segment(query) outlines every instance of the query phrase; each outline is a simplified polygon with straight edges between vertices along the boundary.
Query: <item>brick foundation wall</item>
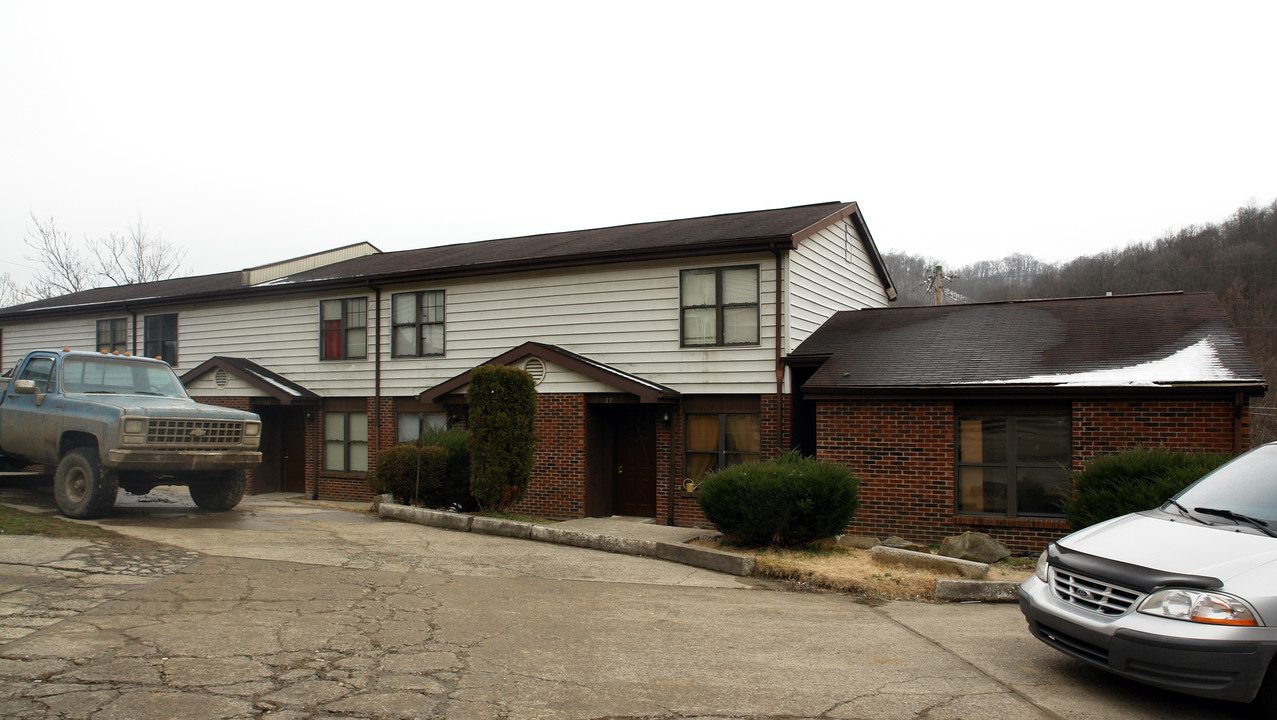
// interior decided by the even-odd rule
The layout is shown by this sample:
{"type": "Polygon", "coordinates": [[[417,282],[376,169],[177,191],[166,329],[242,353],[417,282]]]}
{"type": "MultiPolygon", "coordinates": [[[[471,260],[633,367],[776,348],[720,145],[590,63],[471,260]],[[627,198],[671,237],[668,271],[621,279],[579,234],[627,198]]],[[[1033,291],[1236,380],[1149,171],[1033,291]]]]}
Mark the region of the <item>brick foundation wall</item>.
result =
{"type": "MultiPolygon", "coordinates": [[[[950,401],[889,401],[845,400],[818,402],[817,437],[818,457],[845,465],[861,480],[861,507],[847,533],[879,536],[897,535],[933,545],[945,537],[970,530],[991,534],[1019,553],[1038,553],[1047,543],[1069,533],[1066,521],[1054,518],[1007,518],[956,515],[955,507],[954,407],[950,401]]],[[[1093,457],[1142,445],[1233,453],[1233,409],[1230,400],[1133,401],[1079,400],[1073,403],[1072,416],[1073,470],[1078,470],[1093,457]]],[[[1249,434],[1248,413],[1244,407],[1240,421],[1246,438],[1249,434]]]]}

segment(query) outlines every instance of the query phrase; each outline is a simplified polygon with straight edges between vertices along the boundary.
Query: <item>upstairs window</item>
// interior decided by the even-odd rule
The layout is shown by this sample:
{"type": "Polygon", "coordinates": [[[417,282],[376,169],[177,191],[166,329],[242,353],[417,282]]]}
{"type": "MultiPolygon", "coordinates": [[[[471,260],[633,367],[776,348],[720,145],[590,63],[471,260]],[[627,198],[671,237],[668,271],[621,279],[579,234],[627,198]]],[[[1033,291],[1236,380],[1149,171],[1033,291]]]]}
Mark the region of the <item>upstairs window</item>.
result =
{"type": "Polygon", "coordinates": [[[757,345],[760,341],[759,282],[759,266],[732,267],[685,270],[681,273],[681,323],[682,347],[757,345]]]}
{"type": "Polygon", "coordinates": [[[113,352],[124,353],[128,351],[127,336],[127,318],[115,318],[96,321],[96,347],[99,352],[113,352]]]}
{"type": "Polygon", "coordinates": [[[957,422],[957,500],[959,512],[1014,517],[1030,516],[1063,517],[1062,503],[1072,495],[1070,468],[1070,415],[982,414],[959,415],[957,422]]]}
{"type": "Polygon", "coordinates": [[[361,359],[366,357],[367,343],[367,298],[349,298],[347,299],[325,300],[320,303],[321,323],[321,360],[361,359]]]}
{"type": "Polygon", "coordinates": [[[418,292],[392,295],[392,357],[442,356],[445,350],[445,293],[441,290],[418,292]]]}
{"type": "Polygon", "coordinates": [[[178,357],[178,314],[163,314],[144,317],[144,355],[148,357],[159,358],[176,368],[178,357]]]}

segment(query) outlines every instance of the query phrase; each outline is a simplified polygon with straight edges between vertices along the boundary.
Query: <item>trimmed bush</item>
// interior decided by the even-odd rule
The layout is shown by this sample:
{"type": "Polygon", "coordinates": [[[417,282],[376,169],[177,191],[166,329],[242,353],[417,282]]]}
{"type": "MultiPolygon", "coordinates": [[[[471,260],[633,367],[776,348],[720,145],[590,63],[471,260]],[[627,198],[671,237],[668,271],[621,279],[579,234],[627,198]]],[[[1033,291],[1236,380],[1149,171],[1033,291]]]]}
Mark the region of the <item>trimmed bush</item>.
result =
{"type": "Polygon", "coordinates": [[[1082,471],[1073,474],[1074,496],[1062,504],[1070,527],[1077,530],[1114,517],[1158,507],[1184,488],[1231,458],[1228,454],[1181,451],[1158,448],[1142,448],[1094,458],[1082,471]]]}
{"type": "Polygon", "coordinates": [[[397,501],[404,504],[430,504],[429,499],[438,496],[445,473],[448,451],[441,447],[419,447],[413,444],[398,444],[378,453],[376,467],[365,475],[365,483],[374,494],[391,493],[397,501]]]}
{"type": "Polygon", "coordinates": [[[859,506],[859,480],[843,466],[788,452],[777,459],[764,463],[738,465],[710,473],[699,487],[698,502],[706,517],[726,535],[747,545],[795,546],[843,532],[859,506]]]}
{"type": "Polygon", "coordinates": [[[425,498],[426,504],[435,507],[451,507],[456,506],[464,510],[471,510],[477,507],[470,490],[470,454],[469,443],[470,433],[462,427],[446,428],[431,426],[423,430],[420,440],[421,446],[433,446],[445,448],[447,452],[446,464],[436,493],[425,498]]]}
{"type": "Polygon", "coordinates": [[[535,446],[534,423],[536,407],[536,391],[532,375],[521,369],[503,366],[482,366],[472,369],[468,391],[471,471],[469,492],[482,508],[501,512],[525,496],[533,464],[535,446]]]}

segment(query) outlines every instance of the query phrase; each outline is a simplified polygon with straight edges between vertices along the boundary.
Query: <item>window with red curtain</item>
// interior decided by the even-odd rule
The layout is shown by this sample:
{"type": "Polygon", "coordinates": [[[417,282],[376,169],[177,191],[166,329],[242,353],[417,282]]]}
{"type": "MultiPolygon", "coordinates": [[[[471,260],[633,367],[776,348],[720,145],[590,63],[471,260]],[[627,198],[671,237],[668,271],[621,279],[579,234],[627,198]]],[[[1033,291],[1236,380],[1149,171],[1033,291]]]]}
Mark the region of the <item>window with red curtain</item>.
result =
{"type": "Polygon", "coordinates": [[[367,331],[367,298],[348,298],[320,301],[321,323],[321,359],[327,360],[344,359],[357,359],[366,357],[367,331]]]}

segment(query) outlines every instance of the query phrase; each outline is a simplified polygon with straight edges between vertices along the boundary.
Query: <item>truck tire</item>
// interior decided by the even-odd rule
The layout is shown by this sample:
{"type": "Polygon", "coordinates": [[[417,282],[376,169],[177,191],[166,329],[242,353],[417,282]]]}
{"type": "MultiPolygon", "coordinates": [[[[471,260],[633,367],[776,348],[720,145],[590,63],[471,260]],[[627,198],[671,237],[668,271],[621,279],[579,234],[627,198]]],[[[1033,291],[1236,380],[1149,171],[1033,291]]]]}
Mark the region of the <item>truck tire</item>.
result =
{"type": "Polygon", "coordinates": [[[241,469],[216,474],[208,480],[192,481],[188,488],[191,497],[197,506],[205,510],[214,511],[226,511],[235,507],[245,494],[246,486],[245,474],[241,469]]]}
{"type": "Polygon", "coordinates": [[[54,478],[54,497],[60,512],[67,517],[78,519],[90,519],[102,517],[108,514],[114,505],[118,491],[118,480],[115,472],[102,466],[96,450],[91,448],[76,448],[64,455],[58,465],[54,478]]]}

